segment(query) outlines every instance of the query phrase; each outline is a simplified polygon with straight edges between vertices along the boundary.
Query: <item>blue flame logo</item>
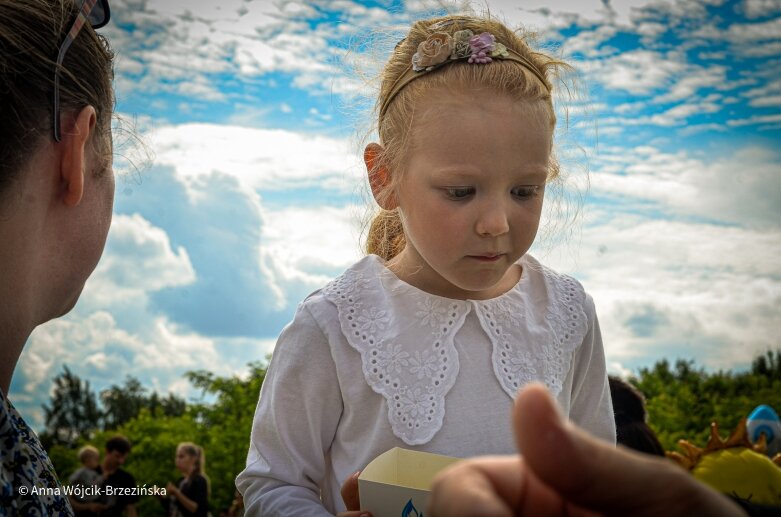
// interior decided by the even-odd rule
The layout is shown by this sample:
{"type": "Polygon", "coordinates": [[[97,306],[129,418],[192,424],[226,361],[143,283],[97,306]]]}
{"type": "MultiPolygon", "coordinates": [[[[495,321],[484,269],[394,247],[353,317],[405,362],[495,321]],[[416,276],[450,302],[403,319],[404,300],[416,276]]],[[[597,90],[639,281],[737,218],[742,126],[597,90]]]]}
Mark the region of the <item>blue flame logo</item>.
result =
{"type": "Polygon", "coordinates": [[[401,513],[401,517],[424,517],[423,513],[419,513],[413,504],[411,498],[405,506],[401,513]]]}

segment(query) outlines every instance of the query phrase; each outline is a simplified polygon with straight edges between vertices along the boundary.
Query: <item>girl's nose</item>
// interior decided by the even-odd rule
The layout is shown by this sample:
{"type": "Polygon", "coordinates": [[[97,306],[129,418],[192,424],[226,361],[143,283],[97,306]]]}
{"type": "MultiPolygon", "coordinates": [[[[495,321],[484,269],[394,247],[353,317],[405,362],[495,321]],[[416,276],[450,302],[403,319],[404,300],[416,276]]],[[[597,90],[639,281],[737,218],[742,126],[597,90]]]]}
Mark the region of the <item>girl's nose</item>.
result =
{"type": "Polygon", "coordinates": [[[488,237],[495,237],[509,232],[509,222],[505,211],[499,203],[486,207],[481,213],[476,223],[475,229],[478,235],[488,237]]]}

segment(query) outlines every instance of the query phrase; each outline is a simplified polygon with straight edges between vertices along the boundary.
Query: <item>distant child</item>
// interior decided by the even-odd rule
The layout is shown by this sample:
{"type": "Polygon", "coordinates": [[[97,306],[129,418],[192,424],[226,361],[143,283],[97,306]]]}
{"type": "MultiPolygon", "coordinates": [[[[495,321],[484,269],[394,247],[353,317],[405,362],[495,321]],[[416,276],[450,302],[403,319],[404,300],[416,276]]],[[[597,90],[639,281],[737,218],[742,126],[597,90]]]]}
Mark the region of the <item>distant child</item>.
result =
{"type": "Polygon", "coordinates": [[[78,497],[74,495],[68,496],[77,517],[96,517],[98,513],[107,507],[101,503],[101,496],[99,490],[104,479],[97,470],[100,462],[100,455],[98,449],[91,445],[87,445],[78,450],[78,458],[82,466],[69,477],[68,482],[72,487],[79,486],[78,497]]]}
{"type": "Polygon", "coordinates": [[[535,380],[545,384],[567,417],[592,434],[614,444],[615,429],[602,342],[593,301],[577,280],[549,269],[527,253],[537,234],[546,186],[560,175],[552,153],[555,122],[551,81],[563,63],[531,49],[525,38],[492,18],[449,16],[415,22],[406,37],[397,45],[383,71],[377,105],[379,142],[367,145],[364,155],[371,191],[382,210],[370,227],[366,256],[325,287],[309,295],[278,339],[256,411],[246,469],[236,478],[249,515],[328,515],[345,510],[339,487],[380,454],[395,446],[459,457],[517,452],[508,419],[519,388],[535,380]]]}

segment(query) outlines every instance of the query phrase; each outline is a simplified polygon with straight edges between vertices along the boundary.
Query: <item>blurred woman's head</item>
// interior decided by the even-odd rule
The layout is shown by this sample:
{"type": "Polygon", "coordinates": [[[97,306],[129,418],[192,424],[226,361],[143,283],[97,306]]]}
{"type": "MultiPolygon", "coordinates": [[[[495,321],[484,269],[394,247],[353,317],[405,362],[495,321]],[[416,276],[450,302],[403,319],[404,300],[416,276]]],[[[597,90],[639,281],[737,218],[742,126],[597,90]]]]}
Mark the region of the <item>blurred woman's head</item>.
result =
{"type": "MultiPolygon", "coordinates": [[[[77,33],[71,31],[82,3],[71,0],[0,0],[0,232],[5,250],[0,252],[1,280],[25,282],[24,298],[9,301],[25,307],[24,324],[33,326],[65,313],[75,304],[87,278],[94,269],[103,250],[113,210],[114,188],[112,161],[111,119],[113,110],[113,54],[107,42],[86,22],[77,33]],[[60,126],[55,131],[55,118],[60,126]]],[[[107,4],[101,1],[96,9],[104,9],[107,4]]]]}
{"type": "Polygon", "coordinates": [[[198,474],[205,475],[205,455],[203,449],[199,446],[191,442],[182,442],[177,445],[175,462],[178,470],[185,476],[189,477],[198,474]]]}

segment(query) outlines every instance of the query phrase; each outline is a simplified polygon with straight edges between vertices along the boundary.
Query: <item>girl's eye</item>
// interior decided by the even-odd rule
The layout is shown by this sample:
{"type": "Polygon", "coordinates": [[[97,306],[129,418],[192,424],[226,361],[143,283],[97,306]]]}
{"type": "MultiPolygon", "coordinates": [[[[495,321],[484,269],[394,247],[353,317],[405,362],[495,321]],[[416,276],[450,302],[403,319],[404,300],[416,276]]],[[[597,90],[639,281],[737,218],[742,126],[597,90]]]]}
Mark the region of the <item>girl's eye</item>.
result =
{"type": "Polygon", "coordinates": [[[528,185],[526,186],[520,186],[513,188],[511,192],[513,196],[522,199],[526,199],[535,197],[539,191],[539,186],[533,185],[528,185]]]}
{"type": "Polygon", "coordinates": [[[473,192],[476,190],[472,187],[445,187],[444,190],[447,197],[454,200],[459,200],[464,199],[475,193],[473,192]]]}

